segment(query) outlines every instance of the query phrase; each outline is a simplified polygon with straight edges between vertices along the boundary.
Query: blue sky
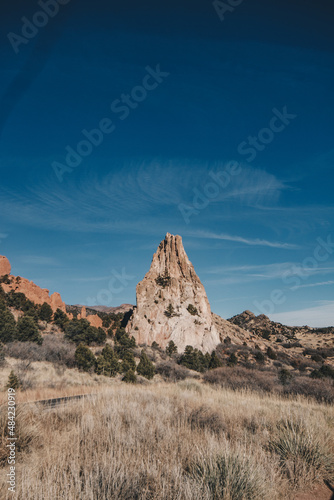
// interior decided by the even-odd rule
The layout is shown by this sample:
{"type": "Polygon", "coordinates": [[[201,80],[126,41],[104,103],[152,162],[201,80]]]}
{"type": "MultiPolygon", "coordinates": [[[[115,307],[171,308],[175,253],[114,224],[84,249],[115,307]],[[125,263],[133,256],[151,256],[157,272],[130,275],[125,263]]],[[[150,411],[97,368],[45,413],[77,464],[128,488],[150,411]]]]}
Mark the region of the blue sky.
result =
{"type": "Polygon", "coordinates": [[[288,324],[334,325],[333,174],[334,35],[332,31],[334,8],[331,1],[244,1],[226,11],[211,2],[122,2],[64,0],[53,18],[38,14],[46,2],[15,1],[1,8],[0,149],[0,253],[10,258],[13,274],[22,275],[61,295],[67,303],[118,305],[123,302],[135,303],[135,286],[148,270],[152,255],[167,232],[182,235],[185,248],[207,291],[212,310],[226,318],[248,309],[288,324]],[[66,164],[67,151],[83,152],[81,156],[66,164]],[[89,134],[103,123],[109,132],[89,134]],[[24,18],[46,26],[29,28],[24,18]],[[97,145],[84,144],[87,133],[97,145]]]}

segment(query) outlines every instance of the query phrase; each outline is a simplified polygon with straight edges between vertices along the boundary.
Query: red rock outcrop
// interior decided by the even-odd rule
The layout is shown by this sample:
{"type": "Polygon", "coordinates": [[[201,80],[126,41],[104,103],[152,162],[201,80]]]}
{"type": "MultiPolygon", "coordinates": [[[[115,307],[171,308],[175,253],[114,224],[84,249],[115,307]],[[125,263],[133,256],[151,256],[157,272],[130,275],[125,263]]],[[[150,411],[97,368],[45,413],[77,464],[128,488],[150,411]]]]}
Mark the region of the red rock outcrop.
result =
{"type": "Polygon", "coordinates": [[[97,328],[102,327],[102,325],[103,323],[101,318],[97,315],[87,315],[86,307],[84,305],[81,310],[81,313],[78,314],[78,319],[87,319],[91,325],[97,328]]]}
{"type": "Polygon", "coordinates": [[[11,266],[9,260],[4,256],[0,256],[0,277],[4,276],[5,275],[10,275],[11,271],[11,266]]]}
{"type": "Polygon", "coordinates": [[[3,256],[0,256],[0,276],[8,275],[9,277],[8,283],[2,283],[3,288],[6,293],[12,290],[18,293],[22,293],[30,300],[37,304],[42,304],[45,302],[50,305],[54,313],[58,308],[66,313],[66,305],[62,300],[60,294],[55,292],[50,297],[49,290],[41,288],[33,282],[21,277],[17,277],[10,275],[11,267],[7,258],[3,256]]]}
{"type": "Polygon", "coordinates": [[[220,343],[220,338],[212,318],[210,305],[204,288],[185,252],[181,237],[168,234],[160,244],[156,253],[154,254],[150,269],[141,282],[137,284],[136,292],[137,304],[127,328],[128,332],[133,335],[138,343],[145,343],[150,345],[154,341],[164,348],[172,339],[182,352],[187,345],[210,352],[220,343]]]}

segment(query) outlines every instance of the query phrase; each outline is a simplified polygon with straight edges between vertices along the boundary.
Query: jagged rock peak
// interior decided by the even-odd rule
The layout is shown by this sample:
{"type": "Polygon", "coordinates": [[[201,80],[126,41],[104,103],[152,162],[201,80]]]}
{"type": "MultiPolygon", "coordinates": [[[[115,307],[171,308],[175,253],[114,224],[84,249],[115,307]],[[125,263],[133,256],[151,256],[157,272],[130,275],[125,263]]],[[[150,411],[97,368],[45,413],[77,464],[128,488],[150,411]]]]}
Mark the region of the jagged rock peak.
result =
{"type": "Polygon", "coordinates": [[[10,275],[11,271],[11,265],[7,257],[3,256],[0,255],[0,276],[10,275]]]}
{"type": "Polygon", "coordinates": [[[162,347],[166,346],[170,340],[173,340],[181,352],[187,344],[207,352],[213,350],[219,342],[219,336],[212,321],[211,311],[204,287],[197,275],[184,249],[181,236],[167,233],[165,238],[158,247],[157,251],[153,256],[152,262],[149,270],[142,281],[136,287],[137,304],[133,316],[127,328],[130,333],[135,336],[137,342],[151,344],[154,340],[162,347]]]}
{"type": "Polygon", "coordinates": [[[189,260],[187,255],[184,249],[181,236],[167,233],[164,240],[160,244],[156,252],[153,256],[151,267],[148,274],[150,277],[155,274],[155,277],[168,275],[172,278],[176,279],[178,278],[195,279],[199,281],[192,264],[189,260]]]}

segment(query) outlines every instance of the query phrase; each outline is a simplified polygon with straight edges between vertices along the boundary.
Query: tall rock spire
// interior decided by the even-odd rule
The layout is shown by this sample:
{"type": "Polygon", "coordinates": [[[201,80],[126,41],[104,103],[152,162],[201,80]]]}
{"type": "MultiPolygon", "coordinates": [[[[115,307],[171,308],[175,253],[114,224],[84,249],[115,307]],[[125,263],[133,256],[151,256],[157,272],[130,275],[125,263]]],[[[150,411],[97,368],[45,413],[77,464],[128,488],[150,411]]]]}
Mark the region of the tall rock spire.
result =
{"type": "Polygon", "coordinates": [[[210,305],[204,288],[185,252],[180,236],[167,233],[165,238],[160,244],[153,257],[150,269],[142,281],[136,287],[137,305],[127,329],[136,339],[138,343],[146,343],[150,345],[154,341],[164,348],[172,339],[182,352],[187,344],[202,350],[211,352],[220,342],[219,335],[212,321],[210,305]]]}

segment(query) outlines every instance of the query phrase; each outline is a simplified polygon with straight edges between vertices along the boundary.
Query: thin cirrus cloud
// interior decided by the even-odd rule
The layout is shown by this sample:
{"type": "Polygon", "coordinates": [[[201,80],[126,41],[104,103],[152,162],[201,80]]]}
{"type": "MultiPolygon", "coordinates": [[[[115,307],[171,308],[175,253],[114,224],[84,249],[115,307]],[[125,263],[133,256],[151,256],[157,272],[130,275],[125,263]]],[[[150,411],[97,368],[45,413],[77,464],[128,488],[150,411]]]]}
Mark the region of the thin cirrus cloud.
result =
{"type": "MultiPolygon", "coordinates": [[[[229,285],[259,281],[282,279],[287,271],[290,271],[290,275],[296,275],[296,269],[297,272],[301,271],[305,279],[318,275],[331,275],[334,271],[334,267],[321,267],[314,269],[303,270],[299,262],[283,262],[281,263],[277,263],[261,265],[255,265],[249,266],[245,265],[241,266],[217,267],[210,269],[205,273],[209,275],[222,276],[210,281],[210,283],[229,285]]],[[[295,290],[299,288],[303,288],[317,286],[334,284],[333,280],[324,282],[305,284],[291,288],[291,290],[295,290]]]]}
{"type": "Polygon", "coordinates": [[[271,315],[270,319],[290,326],[298,326],[307,325],[313,327],[326,327],[334,325],[334,301],[327,301],[327,302],[318,306],[314,307],[296,310],[273,314],[271,315]]]}
{"type": "Polygon", "coordinates": [[[294,290],[300,289],[301,288],[316,287],[321,286],[334,285],[334,281],[332,280],[329,281],[321,282],[305,284],[300,285],[292,288],[294,290]]]}
{"type": "MultiPolygon", "coordinates": [[[[58,183],[53,177],[51,172],[32,187],[28,188],[20,193],[15,189],[1,189],[0,194],[0,209],[5,218],[38,227],[52,227],[66,230],[95,231],[106,231],[126,228],[135,232],[139,222],[132,222],[131,218],[147,220],[152,214],[152,208],[162,208],[173,205],[179,219],[179,214],[177,208],[179,203],[191,203],[196,188],[201,189],[204,184],[212,180],[209,175],[210,171],[218,172],[226,167],[225,162],[202,162],[195,160],[153,160],[149,162],[129,162],[100,177],[95,171],[88,173],[75,171],[67,175],[62,184],[58,183]]],[[[284,185],[271,174],[248,167],[243,168],[242,173],[232,179],[229,185],[221,191],[214,203],[226,203],[238,201],[242,204],[251,205],[277,200],[284,185]]],[[[234,241],[250,244],[288,248],[287,245],[280,246],[263,240],[247,240],[242,238],[234,241]]]]}
{"type": "Polygon", "coordinates": [[[235,235],[231,235],[224,233],[216,233],[208,231],[198,230],[199,231],[188,232],[186,235],[199,238],[221,240],[235,242],[244,244],[252,246],[261,246],[274,248],[285,249],[291,250],[300,248],[300,246],[294,244],[278,242],[273,242],[266,240],[258,238],[246,238],[241,236],[235,235]]]}

